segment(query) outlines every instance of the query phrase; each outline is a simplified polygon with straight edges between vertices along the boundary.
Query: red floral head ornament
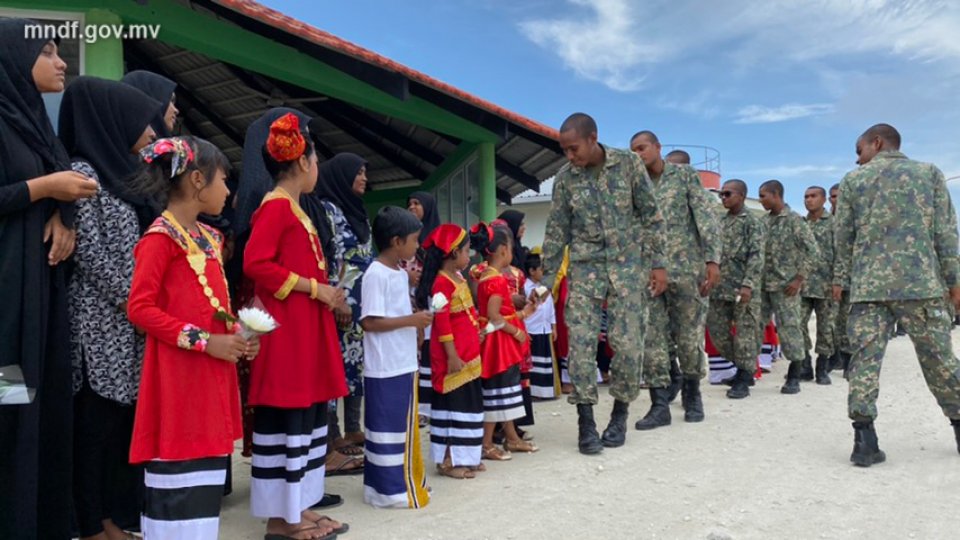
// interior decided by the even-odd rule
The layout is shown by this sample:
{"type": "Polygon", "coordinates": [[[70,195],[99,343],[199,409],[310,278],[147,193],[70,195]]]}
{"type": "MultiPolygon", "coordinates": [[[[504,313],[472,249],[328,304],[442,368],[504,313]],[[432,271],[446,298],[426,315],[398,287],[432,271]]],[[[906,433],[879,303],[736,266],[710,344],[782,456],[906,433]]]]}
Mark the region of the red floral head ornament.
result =
{"type": "Polygon", "coordinates": [[[425,249],[432,247],[438,248],[445,256],[448,255],[462,242],[466,235],[466,231],[461,227],[457,225],[449,223],[445,223],[440,225],[431,232],[425,240],[422,247],[425,249]]]}
{"type": "Polygon", "coordinates": [[[306,148],[306,141],[300,130],[299,119],[294,113],[288,113],[273,122],[270,127],[270,131],[266,144],[267,151],[276,162],[286,162],[295,160],[302,156],[306,148]]]}

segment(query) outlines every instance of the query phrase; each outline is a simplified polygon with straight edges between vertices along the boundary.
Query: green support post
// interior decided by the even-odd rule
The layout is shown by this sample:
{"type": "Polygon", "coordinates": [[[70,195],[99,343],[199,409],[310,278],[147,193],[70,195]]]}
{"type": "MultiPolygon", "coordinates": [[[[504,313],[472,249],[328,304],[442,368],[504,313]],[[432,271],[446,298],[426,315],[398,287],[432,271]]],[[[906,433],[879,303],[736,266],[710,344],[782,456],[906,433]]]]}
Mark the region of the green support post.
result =
{"type": "Polygon", "coordinates": [[[479,207],[482,221],[489,222],[496,218],[497,205],[496,190],[495,145],[491,142],[483,142],[478,144],[479,148],[479,158],[480,186],[479,193],[480,203],[479,207]]]}
{"type": "MultiPolygon", "coordinates": [[[[119,80],[124,74],[123,44],[121,40],[114,37],[98,40],[85,43],[84,68],[84,74],[112,80],[119,80]]],[[[91,9],[85,13],[85,25],[109,25],[114,27],[123,23],[122,19],[116,14],[110,11],[101,9],[91,9]]]]}

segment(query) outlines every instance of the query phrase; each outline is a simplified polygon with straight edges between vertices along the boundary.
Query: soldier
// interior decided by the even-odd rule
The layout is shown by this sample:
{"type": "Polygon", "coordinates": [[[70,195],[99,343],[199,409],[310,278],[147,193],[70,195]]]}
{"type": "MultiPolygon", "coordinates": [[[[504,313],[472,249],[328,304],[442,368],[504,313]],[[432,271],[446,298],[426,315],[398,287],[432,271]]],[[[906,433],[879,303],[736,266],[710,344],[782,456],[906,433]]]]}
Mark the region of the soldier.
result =
{"type": "Polygon", "coordinates": [[[781,393],[795,394],[800,392],[800,376],[805,355],[800,317],[800,300],[799,293],[807,276],[811,274],[820,253],[812,233],[804,220],[783,201],[783,186],[778,180],[769,180],[759,187],[760,202],[768,212],[764,219],[766,227],[764,268],[762,281],[761,324],[765,325],[772,313],[776,315],[777,329],[784,357],[791,362],[781,393]]]}
{"type": "MultiPolygon", "coordinates": [[[[835,329],[834,335],[836,352],[832,362],[830,371],[841,368],[845,379],[852,352],[847,331],[847,318],[850,310],[848,284],[844,283],[842,287],[842,295],[839,301],[833,300],[837,307],[835,329]]],[[[834,184],[830,189],[831,214],[833,218],[834,232],[836,228],[837,202],[840,184],[834,184]]],[[[836,256],[833,264],[836,265],[836,256]]]]}
{"type": "Polygon", "coordinates": [[[737,371],[726,397],[733,399],[742,399],[750,395],[749,388],[753,383],[762,336],[762,327],[760,320],[761,294],[754,294],[761,285],[764,256],[764,227],[761,221],[747,210],[744,205],[747,194],[747,185],[740,179],[731,179],[724,183],[720,192],[720,198],[727,211],[721,223],[723,244],[720,281],[710,294],[709,306],[706,324],[714,345],[722,356],[736,365],[737,371]]]}
{"type": "Polygon", "coordinates": [[[691,165],[691,160],[690,155],[686,151],[677,149],[670,152],[666,155],[664,159],[668,162],[679,165],[691,165]]]}
{"type": "MultiPolygon", "coordinates": [[[[596,122],[587,114],[575,113],[566,119],[560,129],[559,143],[569,162],[556,174],[551,207],[542,248],[546,288],[552,288],[553,275],[560,267],[565,246],[569,246],[569,294],[565,314],[570,339],[569,372],[574,388],[567,401],[577,405],[579,424],[578,447],[582,454],[597,454],[606,446],[615,447],[624,445],[629,403],[636,399],[640,389],[647,294],[657,297],[665,291],[667,281],[663,251],[663,222],[649,178],[639,158],[630,152],[598,144],[596,122]],[[610,393],[615,400],[610,420],[601,440],[597,432],[592,406],[598,402],[595,355],[602,305],[605,299],[608,311],[608,339],[616,354],[612,360],[610,393]]],[[[650,381],[661,387],[666,385],[663,381],[650,381]]]]}
{"type": "MultiPolygon", "coordinates": [[[[674,342],[682,376],[682,401],[686,422],[699,422],[705,419],[699,382],[707,373],[706,360],[703,348],[707,297],[719,279],[722,243],[716,211],[716,202],[703,187],[697,171],[688,165],[678,165],[662,160],[661,146],[656,135],[649,131],[640,131],[631,140],[631,149],[641,158],[653,184],[658,206],[664,218],[665,230],[665,253],[668,276],[668,286],[665,294],[650,301],[644,356],[645,366],[653,381],[670,376],[671,366],[670,343],[674,342]]],[[[651,408],[644,418],[635,423],[636,430],[648,430],[671,424],[669,390],[650,383],[651,408]]]]}
{"type": "Polygon", "coordinates": [[[960,452],[960,364],[952,349],[946,297],[956,306],[960,306],[960,282],[958,278],[958,242],[957,219],[943,174],[935,165],[910,160],[899,151],[901,136],[891,125],[877,124],[866,130],[856,141],[859,168],[848,173],[841,181],[835,235],[837,261],[833,284],[834,299],[840,298],[843,284],[849,282],[851,308],[848,325],[854,352],[849,371],[848,412],[855,430],[854,447],[850,460],[857,466],[867,467],[885,461],[885,454],[879,448],[874,423],[876,417],[881,365],[892,324],[900,322],[911,338],[927,385],[953,426],[960,452]]]}
{"type": "Polygon", "coordinates": [[[817,384],[826,385],[831,384],[829,374],[831,360],[835,353],[834,327],[836,322],[836,304],[832,298],[832,280],[834,255],[833,238],[833,220],[825,210],[827,192],[821,186],[812,186],[805,191],[804,202],[808,213],[805,219],[817,242],[820,251],[820,255],[812,272],[804,284],[801,299],[801,327],[804,339],[805,351],[804,371],[801,375],[801,380],[812,380],[813,374],[808,372],[812,342],[809,333],[809,320],[812,313],[816,313],[816,351],[817,356],[815,377],[817,384]]]}

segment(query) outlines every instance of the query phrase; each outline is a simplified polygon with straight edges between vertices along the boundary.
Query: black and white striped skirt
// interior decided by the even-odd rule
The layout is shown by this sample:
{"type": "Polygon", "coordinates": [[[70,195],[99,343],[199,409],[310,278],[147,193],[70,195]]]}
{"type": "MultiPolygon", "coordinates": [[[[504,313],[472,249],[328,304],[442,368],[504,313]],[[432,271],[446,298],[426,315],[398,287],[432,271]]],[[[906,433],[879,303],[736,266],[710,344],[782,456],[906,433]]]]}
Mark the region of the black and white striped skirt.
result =
{"type": "Polygon", "coordinates": [[[418,378],[418,414],[429,418],[431,414],[432,395],[433,391],[431,377],[432,373],[430,355],[430,339],[425,339],[420,350],[418,378]]]}
{"type": "Polygon", "coordinates": [[[519,364],[515,364],[505,371],[488,379],[482,379],[482,384],[484,415],[484,422],[505,422],[524,417],[526,413],[524,407],[519,364]]]}
{"type": "Polygon", "coordinates": [[[530,334],[531,344],[532,368],[530,374],[530,392],[533,397],[543,399],[552,399],[558,397],[560,393],[559,371],[553,350],[551,334],[530,334]]]}
{"type": "Polygon", "coordinates": [[[254,407],[254,415],[251,482],[251,513],[255,518],[281,518],[290,523],[300,523],[302,512],[322,499],[324,492],[325,464],[327,441],[327,403],[318,403],[303,409],[284,409],[269,407],[254,407]]]}
{"type": "Polygon", "coordinates": [[[438,464],[443,464],[448,448],[453,467],[469,467],[478,466],[481,460],[484,416],[484,407],[483,392],[481,380],[477,378],[445,394],[438,392],[433,392],[432,414],[430,420],[430,437],[431,459],[438,464]]]}
{"type": "Polygon", "coordinates": [[[141,516],[141,529],[145,538],[152,540],[178,540],[182,539],[213,540],[218,539],[219,517],[229,461],[228,456],[182,461],[151,461],[146,464],[144,480],[145,485],[144,510],[141,516]]]}

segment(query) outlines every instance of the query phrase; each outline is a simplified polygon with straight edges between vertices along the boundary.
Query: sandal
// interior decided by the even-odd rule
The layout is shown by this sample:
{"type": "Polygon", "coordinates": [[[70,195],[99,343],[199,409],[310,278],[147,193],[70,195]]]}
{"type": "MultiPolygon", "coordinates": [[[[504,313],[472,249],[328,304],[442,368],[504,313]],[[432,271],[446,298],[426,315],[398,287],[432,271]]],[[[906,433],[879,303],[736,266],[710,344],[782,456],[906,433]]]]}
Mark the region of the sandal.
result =
{"type": "Polygon", "coordinates": [[[485,472],[487,469],[483,463],[482,462],[477,465],[468,467],[471,471],[478,472],[485,472]]]}
{"type": "MultiPolygon", "coordinates": [[[[354,475],[363,473],[364,469],[364,458],[360,456],[349,456],[342,454],[338,454],[344,458],[339,464],[332,464],[333,459],[328,458],[326,465],[326,470],[325,475],[328,477],[335,476],[354,475]]],[[[334,456],[338,453],[336,452],[330,456],[334,456]]]]}
{"type": "Polygon", "coordinates": [[[339,522],[325,515],[321,515],[317,520],[314,520],[317,526],[322,528],[327,527],[333,528],[332,533],[338,535],[348,532],[350,528],[349,524],[339,522]],[[334,524],[338,524],[340,525],[334,528],[334,524]]]}
{"type": "Polygon", "coordinates": [[[437,464],[437,471],[443,476],[458,479],[471,479],[475,478],[475,472],[468,467],[459,466],[455,467],[450,464],[437,464]]]}
{"type": "Polygon", "coordinates": [[[482,459],[497,461],[508,461],[512,459],[512,456],[509,451],[503,451],[498,447],[494,446],[488,448],[486,447],[482,449],[482,459]]]}
{"type": "MultiPolygon", "coordinates": [[[[302,540],[286,534],[276,533],[266,533],[264,536],[264,540],[302,540]]],[[[293,535],[297,535],[303,532],[311,531],[321,529],[321,527],[315,526],[307,526],[299,529],[292,533],[293,535]]],[[[335,540],[338,535],[334,532],[330,532],[325,535],[311,540],[335,540]]]]}
{"type": "Polygon", "coordinates": [[[533,443],[524,440],[520,440],[515,442],[507,441],[503,445],[505,450],[509,452],[532,453],[539,451],[539,448],[533,443]]]}

